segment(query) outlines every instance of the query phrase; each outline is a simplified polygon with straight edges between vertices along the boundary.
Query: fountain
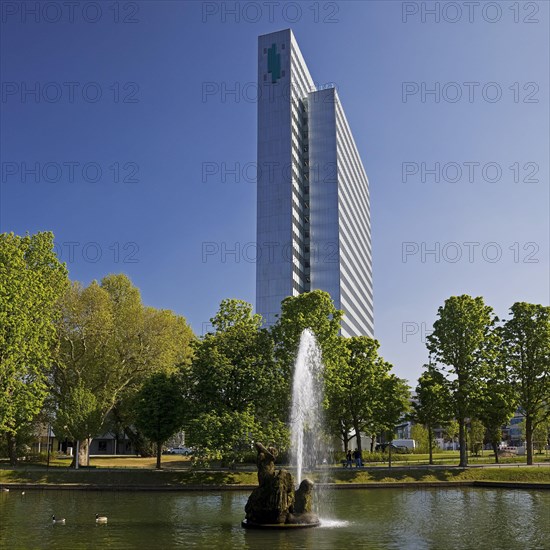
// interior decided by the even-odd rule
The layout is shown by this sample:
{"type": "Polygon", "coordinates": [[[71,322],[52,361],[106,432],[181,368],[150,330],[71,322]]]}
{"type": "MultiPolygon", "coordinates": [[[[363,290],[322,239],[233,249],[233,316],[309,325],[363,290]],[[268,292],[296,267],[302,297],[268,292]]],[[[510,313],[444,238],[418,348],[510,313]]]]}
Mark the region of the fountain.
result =
{"type": "Polygon", "coordinates": [[[290,419],[291,429],[291,462],[294,467],[295,465],[298,485],[302,480],[302,473],[305,467],[315,467],[324,457],[324,451],[321,439],[323,420],[322,402],[323,398],[323,387],[322,374],[323,366],[321,353],[314,335],[310,329],[306,329],[302,332],[295,365],[293,381],[291,415],[290,419]]]}
{"type": "Polygon", "coordinates": [[[313,481],[301,478],[305,467],[315,467],[322,455],[322,448],[319,443],[322,426],[322,367],[321,354],[314,336],[308,328],[302,332],[294,370],[291,415],[291,460],[296,469],[297,482],[300,486],[295,490],[295,482],[291,473],[283,469],[276,472],[275,465],[277,450],[271,446],[267,448],[261,443],[256,442],[259,486],[251,493],[245,508],[246,518],[241,525],[246,528],[287,528],[314,527],[320,524],[318,516],[312,512],[312,501],[313,481]]]}

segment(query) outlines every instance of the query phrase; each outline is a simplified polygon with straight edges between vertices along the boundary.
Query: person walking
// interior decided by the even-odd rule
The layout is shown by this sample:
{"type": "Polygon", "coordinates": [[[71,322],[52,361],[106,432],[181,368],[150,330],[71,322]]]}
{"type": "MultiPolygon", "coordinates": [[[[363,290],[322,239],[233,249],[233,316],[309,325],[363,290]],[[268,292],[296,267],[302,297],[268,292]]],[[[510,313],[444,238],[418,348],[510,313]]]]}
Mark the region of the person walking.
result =
{"type": "Polygon", "coordinates": [[[352,454],[351,449],[348,449],[346,456],[346,466],[351,469],[352,467],[352,454]]]}
{"type": "Polygon", "coordinates": [[[353,454],[355,461],[356,468],[359,468],[361,464],[360,455],[360,453],[356,447],[353,454]]]}

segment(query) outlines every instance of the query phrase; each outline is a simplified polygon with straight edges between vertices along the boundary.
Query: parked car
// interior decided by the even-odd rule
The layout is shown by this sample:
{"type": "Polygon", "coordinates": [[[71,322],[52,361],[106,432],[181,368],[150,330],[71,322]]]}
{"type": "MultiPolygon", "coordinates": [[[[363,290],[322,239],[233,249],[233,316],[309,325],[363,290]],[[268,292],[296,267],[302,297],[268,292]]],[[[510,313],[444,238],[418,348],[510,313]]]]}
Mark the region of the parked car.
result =
{"type": "Polygon", "coordinates": [[[181,455],[188,456],[193,454],[193,449],[188,447],[176,447],[168,449],[168,454],[176,454],[181,455]]]}
{"type": "MultiPolygon", "coordinates": [[[[392,443],[391,446],[392,453],[405,454],[409,452],[408,448],[404,446],[398,446],[392,443]]],[[[388,443],[382,443],[375,446],[375,450],[378,451],[384,452],[389,451],[390,444],[388,443]]]]}
{"type": "Polygon", "coordinates": [[[392,443],[397,447],[403,447],[411,451],[413,451],[416,447],[416,443],[414,439],[406,438],[402,438],[404,439],[394,439],[392,443]]]}

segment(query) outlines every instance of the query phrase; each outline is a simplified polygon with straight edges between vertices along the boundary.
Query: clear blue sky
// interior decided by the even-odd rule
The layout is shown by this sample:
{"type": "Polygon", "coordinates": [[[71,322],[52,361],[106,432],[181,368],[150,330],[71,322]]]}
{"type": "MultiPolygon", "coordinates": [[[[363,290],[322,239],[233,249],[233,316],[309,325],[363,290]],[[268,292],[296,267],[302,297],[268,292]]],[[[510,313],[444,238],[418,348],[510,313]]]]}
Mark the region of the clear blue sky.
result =
{"type": "Polygon", "coordinates": [[[549,2],[504,2],[474,5],[472,14],[464,3],[439,2],[439,23],[427,11],[437,6],[434,2],[309,2],[273,5],[272,13],[264,2],[117,2],[82,3],[71,14],[62,2],[49,2],[48,12],[32,13],[35,2],[3,2],[1,42],[1,147],[2,165],[0,230],[18,233],[52,230],[72,278],[86,283],[111,272],[126,272],[139,287],[147,305],[172,309],[186,317],[198,334],[225,296],[255,301],[255,264],[241,255],[222,258],[221,251],[255,241],[255,186],[246,169],[238,177],[221,171],[256,162],[256,105],[257,35],[292,27],[315,82],[336,84],[370,180],[374,261],[375,330],[384,354],[400,375],[414,381],[427,357],[421,331],[432,326],[438,306],[452,294],[482,295],[502,318],[515,300],[549,303],[549,2]],[[203,258],[203,243],[216,243],[221,252],[203,258]],[[204,167],[220,167],[219,173],[202,178],[204,167]],[[439,163],[439,184],[428,171],[439,163]],[[25,173],[37,163],[41,174],[25,173]],[[439,94],[422,95],[439,84],[439,94]],[[439,254],[421,254],[439,245],[439,254]],[[237,7],[239,21],[230,9],[237,7]]]}

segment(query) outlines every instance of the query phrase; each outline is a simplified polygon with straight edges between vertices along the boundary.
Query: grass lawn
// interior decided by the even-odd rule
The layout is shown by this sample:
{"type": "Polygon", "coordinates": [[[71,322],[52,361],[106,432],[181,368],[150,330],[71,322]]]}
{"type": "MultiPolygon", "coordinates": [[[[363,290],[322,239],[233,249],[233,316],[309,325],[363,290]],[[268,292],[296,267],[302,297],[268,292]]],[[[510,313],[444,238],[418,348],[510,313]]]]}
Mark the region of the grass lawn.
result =
{"type": "Polygon", "coordinates": [[[241,484],[248,485],[257,483],[257,472],[240,472],[205,470],[173,470],[168,469],[159,471],[141,468],[129,469],[115,469],[105,468],[76,470],[56,467],[48,470],[41,468],[9,469],[0,469],[0,483],[30,483],[53,484],[85,484],[89,485],[160,486],[203,485],[224,485],[241,484]]]}
{"type": "MultiPolygon", "coordinates": [[[[156,465],[156,457],[146,457],[124,456],[95,456],[90,459],[90,466],[97,468],[154,469],[156,465]]],[[[428,466],[429,459],[428,454],[402,454],[394,453],[392,457],[392,466],[428,466]]],[[[180,455],[162,455],[162,469],[189,469],[192,463],[191,458],[180,455]]],[[[459,451],[446,451],[433,454],[435,465],[442,465],[457,466],[459,461],[459,451]]],[[[494,464],[494,457],[491,451],[483,451],[483,455],[477,456],[469,456],[468,460],[470,465],[489,464],[494,464]]],[[[50,467],[68,467],[72,459],[51,455],[50,460],[50,467]]],[[[365,466],[382,466],[387,465],[387,455],[376,454],[377,459],[382,456],[385,460],[369,461],[369,453],[365,452],[364,456],[365,466]]],[[[499,458],[499,464],[525,464],[526,456],[499,458]]],[[[550,454],[534,454],[534,462],[542,462],[550,464],[550,454]]],[[[239,469],[255,469],[255,463],[239,465],[239,469]]],[[[46,466],[46,459],[28,465],[29,467],[40,466],[46,466]]],[[[0,467],[8,462],[0,460],[0,467]]],[[[332,465],[336,467],[341,467],[340,463],[332,465]]],[[[26,465],[23,461],[22,466],[26,465]]]]}
{"type": "Polygon", "coordinates": [[[442,469],[418,468],[402,470],[389,469],[363,470],[349,470],[335,471],[332,476],[332,481],[336,483],[364,483],[381,482],[385,483],[400,482],[432,482],[443,481],[447,482],[460,481],[495,481],[518,482],[550,483],[550,466],[538,467],[529,467],[478,468],[470,469],[442,469]]]}
{"type": "MultiPolygon", "coordinates": [[[[0,469],[0,483],[82,484],[90,485],[155,486],[226,485],[254,485],[258,482],[255,470],[236,470],[206,469],[202,470],[190,468],[189,461],[176,456],[167,456],[164,470],[158,471],[150,468],[155,465],[153,459],[130,458],[94,459],[96,468],[74,470],[66,467],[55,466],[48,469],[38,466],[22,466],[12,469],[6,465],[0,469]],[[182,460],[185,464],[186,469],[180,469],[182,460]]],[[[473,468],[469,469],[420,467],[403,469],[389,468],[353,469],[333,468],[324,473],[322,481],[336,484],[415,482],[492,481],[550,483],[550,466],[523,467],[473,468]]],[[[318,482],[321,478],[320,473],[316,472],[309,476],[318,482]]]]}
{"type": "MultiPolygon", "coordinates": [[[[156,466],[156,457],[148,457],[126,456],[94,456],[90,458],[90,466],[96,468],[131,468],[154,469],[156,466]]],[[[180,455],[162,455],[162,467],[166,469],[187,469],[191,467],[191,459],[180,455]]],[[[60,457],[53,455],[50,458],[50,467],[62,467],[67,468],[71,464],[72,458],[60,457]]],[[[46,467],[47,463],[45,458],[37,462],[29,463],[21,462],[21,466],[36,467],[46,467]]],[[[7,466],[7,460],[3,463],[7,466]]],[[[3,462],[0,461],[0,468],[3,462]]]]}
{"type": "MultiPolygon", "coordinates": [[[[99,468],[139,468],[154,469],[156,466],[156,457],[92,457],[90,460],[90,465],[99,468]]],[[[165,469],[187,469],[191,467],[191,459],[180,455],[162,455],[161,465],[165,469]]]]}
{"type": "MultiPolygon", "coordinates": [[[[397,466],[400,465],[429,465],[429,456],[427,453],[411,454],[404,454],[394,453],[392,456],[392,464],[397,466]]],[[[433,454],[434,465],[458,465],[459,461],[459,451],[446,451],[433,454]]],[[[481,464],[495,464],[493,452],[484,450],[482,455],[469,455],[468,460],[470,465],[481,464]]],[[[520,464],[526,462],[526,456],[515,456],[511,457],[499,457],[499,464],[520,464]]],[[[389,463],[387,453],[384,456],[384,462],[378,461],[369,462],[369,453],[363,453],[365,465],[381,465],[389,463]]],[[[537,454],[534,455],[534,462],[548,462],[550,466],[550,454],[537,454]]]]}

